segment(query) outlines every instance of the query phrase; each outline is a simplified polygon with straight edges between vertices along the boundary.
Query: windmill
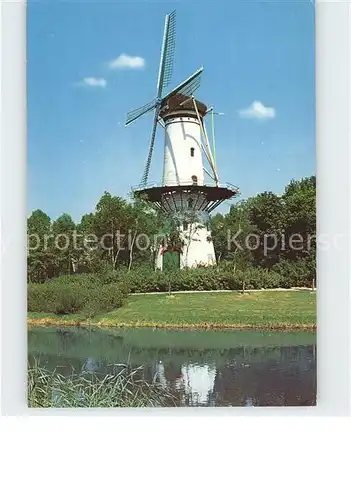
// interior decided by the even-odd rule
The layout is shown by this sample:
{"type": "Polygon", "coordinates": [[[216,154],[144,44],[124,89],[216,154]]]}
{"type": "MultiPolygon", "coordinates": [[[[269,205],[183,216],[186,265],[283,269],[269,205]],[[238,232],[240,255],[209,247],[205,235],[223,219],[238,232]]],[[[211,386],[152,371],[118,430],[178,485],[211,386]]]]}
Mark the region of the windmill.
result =
{"type": "Polygon", "coordinates": [[[194,97],[195,92],[199,88],[203,67],[201,67],[172,90],[165,92],[172,78],[175,44],[176,12],[166,14],[158,77],[155,98],[147,104],[127,113],[126,126],[153,110],[154,114],[148,154],[140,185],[133,189],[135,196],[145,200],[164,213],[169,220],[175,221],[183,242],[183,251],[176,251],[168,246],[159,249],[157,267],[163,269],[170,266],[171,260],[178,267],[191,267],[199,265],[212,265],[216,263],[214,248],[209,228],[209,214],[225,200],[234,197],[238,192],[238,188],[229,184],[220,185],[214,156],[212,152],[205,125],[205,116],[212,114],[212,137],[214,142],[213,114],[218,114],[194,97]],[[162,184],[148,184],[150,169],[158,124],[163,128],[165,136],[163,174],[162,184]],[[209,168],[202,163],[205,157],[209,168]]]}

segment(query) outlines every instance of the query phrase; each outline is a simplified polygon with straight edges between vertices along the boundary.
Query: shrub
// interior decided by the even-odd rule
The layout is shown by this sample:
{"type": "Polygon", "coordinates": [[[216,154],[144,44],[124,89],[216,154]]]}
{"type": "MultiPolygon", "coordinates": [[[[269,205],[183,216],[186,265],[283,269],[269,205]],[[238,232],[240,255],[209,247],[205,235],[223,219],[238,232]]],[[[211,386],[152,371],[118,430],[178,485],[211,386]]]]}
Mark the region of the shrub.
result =
{"type": "Polygon", "coordinates": [[[55,298],[52,311],[48,311],[59,315],[66,314],[70,314],[78,312],[83,306],[86,298],[82,292],[80,287],[74,284],[75,285],[55,286],[55,298]]]}
{"type": "Polygon", "coordinates": [[[54,307],[55,299],[55,295],[52,288],[47,287],[42,284],[34,284],[30,283],[28,286],[27,295],[28,311],[39,312],[39,311],[46,312],[52,312],[54,307]]]}
{"type": "Polygon", "coordinates": [[[228,267],[224,268],[220,266],[216,267],[188,268],[181,270],[166,272],[147,270],[140,270],[132,271],[126,275],[130,288],[131,293],[139,293],[163,291],[181,291],[230,290],[242,289],[244,284],[246,289],[263,288],[275,288],[280,286],[280,277],[278,273],[258,268],[250,268],[246,271],[238,270],[234,271],[228,267]]]}
{"type": "Polygon", "coordinates": [[[77,276],[67,276],[54,279],[41,284],[28,284],[28,310],[32,312],[41,312],[52,313],[60,315],[76,313],[82,313],[89,317],[95,314],[117,308],[121,306],[129,292],[129,283],[125,280],[119,280],[117,283],[105,284],[99,275],[79,275],[77,276]]]}
{"type": "Polygon", "coordinates": [[[87,301],[85,304],[82,313],[87,317],[92,317],[97,314],[101,312],[107,312],[111,310],[116,309],[122,306],[128,294],[128,287],[126,283],[123,283],[123,285],[119,285],[115,283],[104,285],[100,287],[98,295],[93,294],[87,301]]]}
{"type": "Polygon", "coordinates": [[[280,277],[282,285],[281,286],[286,288],[295,287],[311,287],[313,279],[315,278],[316,273],[315,266],[314,262],[307,258],[305,259],[299,259],[295,261],[283,260],[274,266],[273,267],[274,272],[278,274],[280,277]]]}
{"type": "Polygon", "coordinates": [[[240,290],[244,287],[248,290],[252,289],[275,288],[283,287],[288,288],[295,286],[311,286],[311,281],[309,278],[311,271],[306,269],[298,264],[295,268],[293,265],[284,267],[284,270],[275,266],[271,269],[267,269],[255,267],[249,267],[244,270],[234,270],[227,265],[214,267],[190,268],[181,270],[166,272],[147,270],[133,270],[125,275],[130,285],[130,289],[131,293],[139,293],[163,291],[188,291],[192,290],[196,291],[209,290],[240,290]]]}

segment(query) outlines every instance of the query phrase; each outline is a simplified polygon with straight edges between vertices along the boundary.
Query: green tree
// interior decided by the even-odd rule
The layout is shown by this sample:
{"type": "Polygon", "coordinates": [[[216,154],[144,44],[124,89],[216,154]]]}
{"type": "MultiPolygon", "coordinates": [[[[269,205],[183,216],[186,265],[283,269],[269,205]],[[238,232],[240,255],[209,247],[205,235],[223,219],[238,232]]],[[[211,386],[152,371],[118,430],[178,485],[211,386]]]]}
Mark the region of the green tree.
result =
{"type": "Polygon", "coordinates": [[[51,222],[50,217],[39,208],[31,213],[27,220],[27,236],[28,240],[27,257],[27,272],[29,281],[34,281],[41,282],[53,275],[54,263],[54,256],[52,252],[51,233],[51,222]]]}
{"type": "Polygon", "coordinates": [[[95,237],[94,226],[94,219],[95,215],[92,213],[82,215],[81,221],[77,225],[77,244],[79,251],[75,253],[74,260],[75,268],[76,266],[78,272],[99,272],[103,266],[103,262],[101,259],[101,252],[99,252],[98,243],[95,237]]]}
{"type": "Polygon", "coordinates": [[[285,227],[286,241],[289,243],[290,238],[295,238],[298,244],[299,235],[301,240],[301,244],[293,245],[287,244],[286,259],[295,260],[306,257],[315,262],[316,250],[315,240],[316,230],[316,178],[312,176],[297,181],[293,180],[288,184],[282,197],[285,207],[285,227]]]}
{"type": "Polygon", "coordinates": [[[158,252],[158,240],[157,236],[160,232],[162,225],[163,219],[161,214],[156,212],[147,202],[135,198],[133,203],[129,208],[130,234],[129,257],[128,268],[131,269],[133,262],[143,263],[147,263],[154,268],[156,252],[158,252]]]}
{"type": "Polygon", "coordinates": [[[217,214],[211,218],[211,229],[212,237],[218,262],[224,261],[231,262],[234,271],[238,268],[242,269],[252,264],[253,260],[253,255],[247,244],[250,234],[254,232],[255,228],[251,223],[249,217],[248,206],[246,202],[240,202],[231,206],[229,211],[226,215],[217,214]]]}
{"type": "Polygon", "coordinates": [[[76,226],[70,215],[66,213],[64,213],[55,220],[52,224],[52,233],[54,240],[54,245],[53,250],[55,257],[56,275],[69,274],[76,272],[76,267],[75,263],[79,252],[75,245],[74,233],[76,230],[76,226]]]}
{"type": "Polygon", "coordinates": [[[256,264],[266,268],[270,268],[280,260],[280,252],[285,224],[285,206],[282,198],[271,192],[264,192],[252,198],[247,201],[249,219],[257,234],[257,249],[253,249],[253,253],[256,264]]]}
{"type": "Polygon", "coordinates": [[[112,269],[115,269],[120,258],[124,256],[125,261],[128,254],[128,247],[127,243],[130,221],[126,201],[120,197],[114,196],[105,191],[98,203],[94,214],[92,226],[93,232],[97,237],[99,242],[98,251],[99,256],[107,262],[108,260],[112,269]]]}

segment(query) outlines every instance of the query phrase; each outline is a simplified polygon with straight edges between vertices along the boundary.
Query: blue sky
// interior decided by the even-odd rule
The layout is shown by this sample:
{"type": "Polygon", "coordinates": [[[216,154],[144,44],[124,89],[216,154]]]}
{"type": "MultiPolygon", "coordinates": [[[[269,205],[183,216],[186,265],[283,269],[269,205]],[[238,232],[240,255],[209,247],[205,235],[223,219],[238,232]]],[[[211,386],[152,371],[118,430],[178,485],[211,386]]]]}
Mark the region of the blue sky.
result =
{"type": "MultiPolygon", "coordinates": [[[[268,189],[280,194],[289,180],[315,174],[314,9],[310,0],[269,2],[228,0],[158,1],[91,1],[29,2],[27,30],[28,120],[28,212],[41,207],[53,220],[64,212],[70,213],[76,221],[85,213],[92,211],[104,190],[126,197],[132,185],[139,184],[147,154],[152,114],[124,128],[125,113],[144,104],[154,98],[165,14],[177,8],[176,54],[171,88],[204,64],[201,86],[196,97],[225,115],[216,117],[216,146],[217,164],[221,182],[229,182],[239,187],[242,199],[268,189]]],[[[161,180],[163,152],[163,130],[159,128],[149,181],[161,180]]]]}

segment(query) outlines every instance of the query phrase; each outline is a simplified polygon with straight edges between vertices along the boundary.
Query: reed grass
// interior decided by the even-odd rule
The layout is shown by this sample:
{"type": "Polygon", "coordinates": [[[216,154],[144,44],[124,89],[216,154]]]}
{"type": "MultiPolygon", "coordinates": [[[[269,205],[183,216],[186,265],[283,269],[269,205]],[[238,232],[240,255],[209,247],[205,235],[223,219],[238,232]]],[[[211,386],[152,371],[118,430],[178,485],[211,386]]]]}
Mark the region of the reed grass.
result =
{"type": "Polygon", "coordinates": [[[126,365],[114,365],[113,367],[117,373],[102,374],[92,373],[76,373],[72,371],[67,377],[55,371],[51,372],[42,366],[35,360],[34,364],[28,367],[28,407],[35,408],[108,408],[114,407],[127,408],[176,406],[175,396],[167,389],[154,380],[150,383],[143,378],[143,367],[132,369],[126,365]]]}

